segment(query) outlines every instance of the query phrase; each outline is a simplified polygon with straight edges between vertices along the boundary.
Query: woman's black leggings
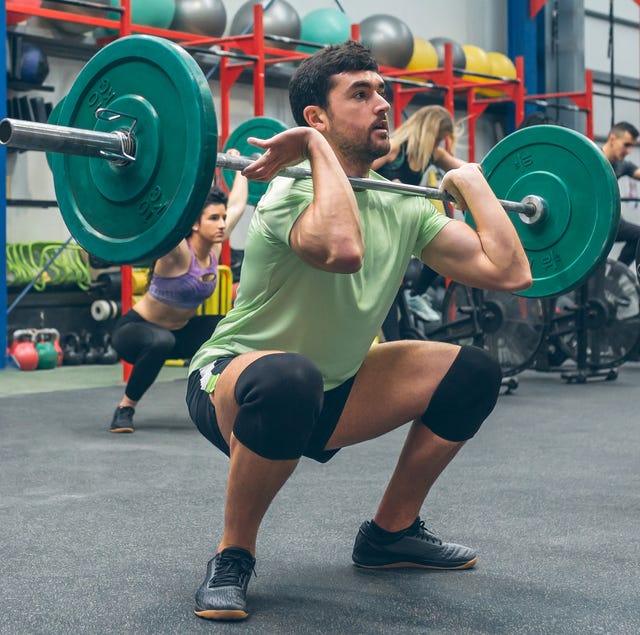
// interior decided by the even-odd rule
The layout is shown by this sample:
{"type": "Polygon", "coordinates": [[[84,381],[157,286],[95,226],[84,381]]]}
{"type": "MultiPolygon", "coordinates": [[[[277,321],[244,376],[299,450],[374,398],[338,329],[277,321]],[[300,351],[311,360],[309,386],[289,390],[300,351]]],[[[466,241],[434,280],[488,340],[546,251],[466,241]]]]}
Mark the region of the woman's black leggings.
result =
{"type": "Polygon", "coordinates": [[[134,401],[139,401],[155,380],[167,359],[190,359],[198,349],[211,335],[222,315],[194,316],[183,328],[173,331],[159,326],[145,320],[132,309],[119,319],[114,328],[112,335],[112,344],[121,358],[133,365],[132,371],[125,390],[125,396],[134,401]]]}

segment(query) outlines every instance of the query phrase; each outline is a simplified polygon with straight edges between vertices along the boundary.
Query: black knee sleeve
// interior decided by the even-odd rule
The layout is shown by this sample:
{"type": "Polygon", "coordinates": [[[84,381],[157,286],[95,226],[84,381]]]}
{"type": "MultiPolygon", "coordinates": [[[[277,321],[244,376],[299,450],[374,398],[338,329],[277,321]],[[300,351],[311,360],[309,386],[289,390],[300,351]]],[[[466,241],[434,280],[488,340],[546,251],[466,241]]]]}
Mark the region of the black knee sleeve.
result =
{"type": "Polygon", "coordinates": [[[499,363],[491,357],[482,349],[472,346],[463,346],[435,392],[426,411],[421,418],[422,422],[437,435],[447,440],[459,442],[472,438],[495,406],[499,393],[502,375],[499,363]]]}
{"type": "Polygon", "coordinates": [[[284,460],[300,458],[308,442],[321,410],[324,396],[322,376],[318,368],[304,356],[293,353],[277,353],[264,356],[249,365],[239,376],[235,388],[235,398],[240,407],[233,428],[234,435],[241,443],[260,456],[273,460],[284,460]]]}

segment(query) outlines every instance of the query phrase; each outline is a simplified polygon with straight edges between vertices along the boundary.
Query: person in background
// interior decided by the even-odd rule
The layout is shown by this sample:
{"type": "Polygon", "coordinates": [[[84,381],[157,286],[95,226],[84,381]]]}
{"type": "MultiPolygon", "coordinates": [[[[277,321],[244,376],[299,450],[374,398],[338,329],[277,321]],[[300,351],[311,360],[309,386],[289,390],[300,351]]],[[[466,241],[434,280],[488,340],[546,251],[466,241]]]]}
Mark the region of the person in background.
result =
{"type": "MultiPolygon", "coordinates": [[[[216,290],[218,263],[223,243],[229,236],[246,209],[248,197],[248,180],[238,171],[228,197],[220,188],[214,186],[209,192],[200,217],[193,225],[191,233],[171,251],[154,262],[149,269],[149,282],[147,290],[135,306],[118,320],[112,334],[112,344],[121,358],[133,365],[123,396],[115,410],[110,425],[110,431],[116,433],[130,433],[134,431],[133,418],[137,404],[156,379],[167,359],[190,359],[215,328],[222,315],[197,315],[197,309],[216,290]]],[[[239,155],[237,150],[232,149],[227,153],[239,155]]]]}
{"type": "MultiPolygon", "coordinates": [[[[444,107],[437,105],[431,105],[420,108],[395,130],[390,140],[390,149],[389,153],[373,162],[372,169],[389,180],[415,185],[420,185],[428,169],[433,166],[441,173],[445,173],[464,164],[464,161],[454,156],[455,145],[460,132],[451,115],[444,107]]],[[[400,288],[399,293],[405,293],[408,307],[425,322],[437,321],[440,317],[424,297],[424,293],[437,277],[437,273],[422,263],[414,287],[409,291],[400,288]]],[[[398,299],[396,298],[389,311],[382,326],[385,341],[393,341],[401,339],[398,315],[398,299]]]]}
{"type": "Polygon", "coordinates": [[[541,111],[533,111],[525,116],[517,127],[517,131],[518,130],[529,127],[540,125],[560,125],[545,113],[541,111]]]}
{"type": "MultiPolygon", "coordinates": [[[[636,127],[624,120],[615,124],[609,131],[606,142],[602,147],[602,151],[611,164],[617,179],[625,176],[640,181],[640,168],[627,158],[638,141],[639,132],[636,127]]],[[[619,261],[628,266],[634,261],[640,240],[640,225],[631,222],[621,217],[619,223],[615,240],[624,243],[623,247],[618,257],[619,261]]]]}
{"type": "Polygon", "coordinates": [[[390,152],[373,162],[372,169],[388,179],[418,186],[429,166],[433,165],[443,172],[459,167],[465,163],[453,155],[460,129],[456,126],[451,115],[443,106],[431,105],[420,108],[415,112],[394,131],[390,141],[390,152]],[[446,141],[449,145],[449,149],[442,146],[446,141]]]}

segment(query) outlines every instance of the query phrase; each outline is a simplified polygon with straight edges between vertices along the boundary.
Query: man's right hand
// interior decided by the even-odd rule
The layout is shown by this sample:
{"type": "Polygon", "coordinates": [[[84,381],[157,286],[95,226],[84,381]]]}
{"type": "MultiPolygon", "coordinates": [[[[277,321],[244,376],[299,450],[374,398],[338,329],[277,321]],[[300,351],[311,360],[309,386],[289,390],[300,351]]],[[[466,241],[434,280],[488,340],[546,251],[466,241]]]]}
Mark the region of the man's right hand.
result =
{"type": "Polygon", "coordinates": [[[248,137],[247,142],[266,151],[258,159],[242,170],[242,174],[248,179],[258,181],[269,181],[285,168],[299,163],[303,160],[309,158],[309,143],[313,142],[327,143],[320,133],[309,127],[295,127],[282,132],[268,139],[261,139],[254,137],[248,137]]]}

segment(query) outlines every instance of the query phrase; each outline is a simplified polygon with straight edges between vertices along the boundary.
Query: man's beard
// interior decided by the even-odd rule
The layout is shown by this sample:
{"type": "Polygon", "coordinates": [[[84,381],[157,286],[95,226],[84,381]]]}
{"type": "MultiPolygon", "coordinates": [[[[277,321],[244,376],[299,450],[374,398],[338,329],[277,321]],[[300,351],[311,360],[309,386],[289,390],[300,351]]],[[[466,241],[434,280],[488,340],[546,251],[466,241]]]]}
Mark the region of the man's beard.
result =
{"type": "Polygon", "coordinates": [[[386,155],[390,149],[390,142],[388,136],[385,142],[374,143],[370,141],[363,145],[357,146],[345,139],[341,138],[336,141],[336,147],[347,161],[363,165],[372,163],[374,160],[386,155]]]}

